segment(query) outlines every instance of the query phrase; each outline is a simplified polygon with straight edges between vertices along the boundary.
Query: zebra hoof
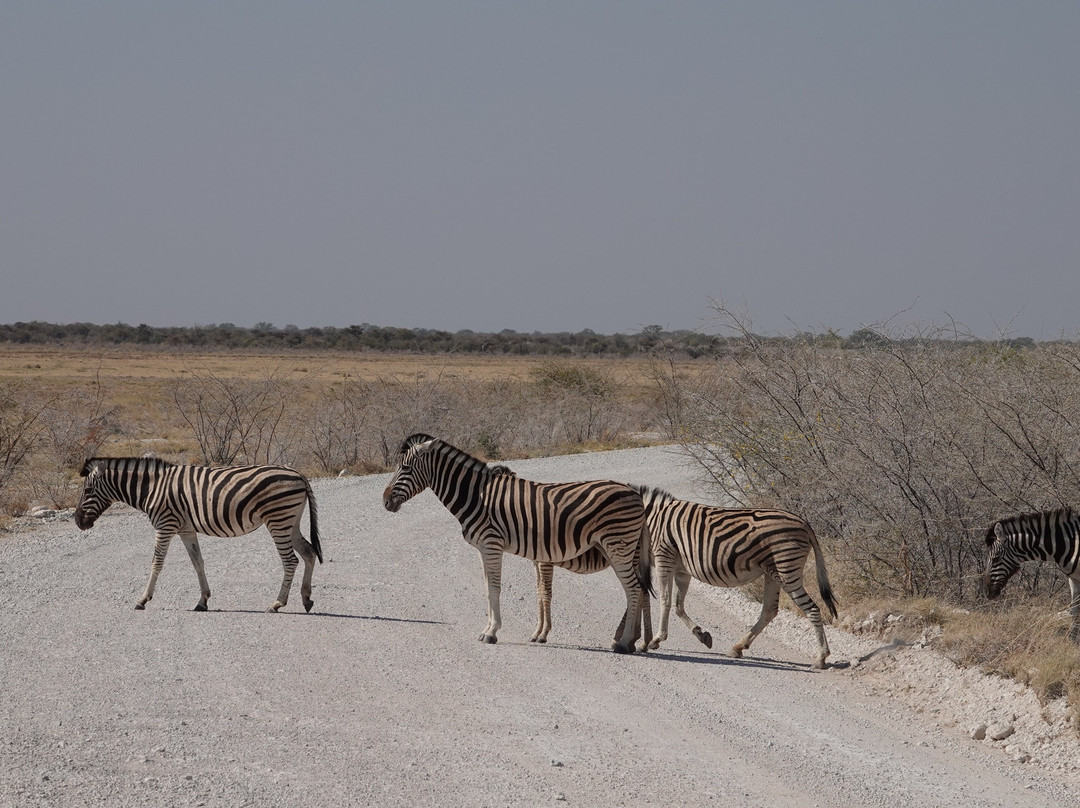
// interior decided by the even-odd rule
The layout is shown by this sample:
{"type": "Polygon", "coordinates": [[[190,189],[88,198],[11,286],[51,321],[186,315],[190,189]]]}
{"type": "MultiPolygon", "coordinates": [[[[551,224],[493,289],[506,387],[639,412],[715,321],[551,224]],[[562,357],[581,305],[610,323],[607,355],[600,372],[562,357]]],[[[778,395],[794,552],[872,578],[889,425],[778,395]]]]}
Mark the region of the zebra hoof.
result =
{"type": "Polygon", "coordinates": [[[283,604],[276,602],[267,609],[267,613],[277,613],[283,604]]]}
{"type": "Polygon", "coordinates": [[[545,644],[546,642],[546,637],[540,637],[535,639],[535,641],[539,644],[545,644]]]}
{"type": "Polygon", "coordinates": [[[613,652],[619,654],[629,654],[633,652],[633,648],[628,648],[627,646],[617,643],[612,646],[613,652]]]}
{"type": "Polygon", "coordinates": [[[743,654],[742,652],[743,650],[740,646],[736,645],[731,650],[728,655],[733,658],[742,658],[743,654]]]}
{"type": "Polygon", "coordinates": [[[702,630],[699,626],[693,630],[694,636],[703,644],[708,648],[712,648],[713,642],[712,636],[709,632],[702,630]]]}
{"type": "Polygon", "coordinates": [[[206,612],[208,609],[207,604],[200,602],[193,608],[193,611],[200,612],[206,612]]]}
{"type": "Polygon", "coordinates": [[[137,603],[134,607],[135,610],[145,610],[145,603],[137,603]]]}
{"type": "Polygon", "coordinates": [[[489,635],[481,635],[479,639],[482,642],[486,644],[497,644],[497,637],[489,635]]]}
{"type": "Polygon", "coordinates": [[[307,599],[304,601],[304,605],[306,612],[310,613],[314,605],[313,600],[307,599]]]}

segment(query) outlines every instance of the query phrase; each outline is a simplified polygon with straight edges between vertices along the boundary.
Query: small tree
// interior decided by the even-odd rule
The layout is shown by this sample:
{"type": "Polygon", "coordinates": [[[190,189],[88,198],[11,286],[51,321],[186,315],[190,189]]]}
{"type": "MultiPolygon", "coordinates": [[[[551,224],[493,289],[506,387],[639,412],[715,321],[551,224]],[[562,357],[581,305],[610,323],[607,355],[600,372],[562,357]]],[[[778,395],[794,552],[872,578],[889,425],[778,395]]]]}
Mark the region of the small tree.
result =
{"type": "Polygon", "coordinates": [[[24,471],[39,441],[43,428],[43,417],[54,399],[37,395],[26,382],[0,382],[0,506],[7,513],[25,503],[18,503],[12,493],[14,485],[24,471]]]}
{"type": "Polygon", "coordinates": [[[255,381],[220,377],[207,370],[190,372],[188,379],[174,383],[172,387],[172,400],[177,412],[192,431],[205,463],[228,465],[236,463],[277,463],[282,461],[288,449],[288,432],[284,427],[286,414],[294,395],[293,387],[278,370],[271,371],[263,378],[255,381]]]}

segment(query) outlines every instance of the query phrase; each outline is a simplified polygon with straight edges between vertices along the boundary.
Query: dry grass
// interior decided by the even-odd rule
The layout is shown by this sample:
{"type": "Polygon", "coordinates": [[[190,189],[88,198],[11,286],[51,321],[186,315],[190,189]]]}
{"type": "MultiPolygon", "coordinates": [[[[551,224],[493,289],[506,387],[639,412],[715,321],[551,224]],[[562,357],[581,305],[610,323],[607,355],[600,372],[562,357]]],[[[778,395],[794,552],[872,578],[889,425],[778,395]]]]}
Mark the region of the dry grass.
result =
{"type": "Polygon", "coordinates": [[[152,453],[176,462],[282,462],[317,476],[346,468],[358,474],[384,470],[401,438],[413,431],[427,431],[458,441],[462,447],[494,459],[617,448],[643,444],[634,434],[658,430],[652,360],[645,358],[597,358],[300,352],[270,353],[251,351],[187,352],[132,348],[110,351],[8,346],[0,348],[0,384],[25,409],[65,420],[81,441],[74,453],[51,446],[39,419],[34,454],[0,485],[0,512],[17,513],[34,504],[61,505],[73,498],[83,451],[116,457],[152,453]],[[206,420],[239,421],[257,431],[246,435],[242,453],[221,458],[207,454],[206,420]],[[103,415],[95,427],[87,424],[91,407],[103,415]]]}
{"type": "MultiPolygon", "coordinates": [[[[7,346],[0,348],[0,381],[30,381],[43,393],[89,392],[101,390],[108,408],[117,408],[117,420],[134,426],[130,432],[144,433],[141,439],[124,435],[108,446],[111,454],[146,451],[145,438],[149,436],[171,452],[190,453],[193,443],[187,427],[171,411],[171,387],[189,377],[212,375],[224,379],[256,380],[270,378],[293,385],[305,403],[316,400],[344,381],[374,382],[384,380],[426,382],[430,381],[529,384],[552,358],[527,356],[420,355],[316,352],[275,354],[243,351],[203,352],[167,352],[149,348],[102,351],[38,347],[22,348],[7,346]]],[[[642,398],[654,395],[653,361],[645,358],[561,358],[557,361],[598,372],[616,382],[625,397],[642,398]]],[[[688,361],[684,369],[696,370],[700,365],[688,361]]]]}
{"type": "MultiPolygon", "coordinates": [[[[551,357],[517,356],[431,355],[317,352],[272,354],[242,351],[228,351],[204,353],[130,349],[105,351],[34,347],[24,348],[0,347],[0,379],[28,379],[47,385],[93,384],[96,379],[125,382],[141,387],[152,387],[192,372],[209,372],[218,376],[249,379],[259,378],[271,371],[278,371],[295,381],[309,381],[326,384],[347,377],[367,381],[390,377],[412,377],[427,378],[435,375],[481,381],[506,380],[526,381],[536,369],[551,361],[551,357]]],[[[601,370],[639,389],[652,387],[652,360],[645,358],[560,358],[559,361],[601,370]]],[[[697,364],[687,361],[686,368],[695,368],[697,364]]]]}
{"type": "Polygon", "coordinates": [[[987,671],[1007,676],[1030,686],[1043,702],[1066,696],[1075,716],[1080,715],[1080,648],[1069,640],[1068,633],[1070,622],[1067,613],[1050,611],[1046,602],[1040,602],[968,613],[960,619],[949,620],[939,643],[940,649],[960,665],[977,666],[987,671]]]}
{"type": "Polygon", "coordinates": [[[1075,723],[1080,729],[1080,648],[1068,638],[1070,619],[1066,611],[1057,610],[1045,599],[1014,605],[985,605],[975,610],[958,609],[934,598],[860,599],[844,609],[842,627],[862,633],[875,633],[883,639],[911,643],[931,637],[933,646],[957,664],[1010,678],[1029,686],[1043,703],[1060,698],[1066,699],[1075,723]]]}

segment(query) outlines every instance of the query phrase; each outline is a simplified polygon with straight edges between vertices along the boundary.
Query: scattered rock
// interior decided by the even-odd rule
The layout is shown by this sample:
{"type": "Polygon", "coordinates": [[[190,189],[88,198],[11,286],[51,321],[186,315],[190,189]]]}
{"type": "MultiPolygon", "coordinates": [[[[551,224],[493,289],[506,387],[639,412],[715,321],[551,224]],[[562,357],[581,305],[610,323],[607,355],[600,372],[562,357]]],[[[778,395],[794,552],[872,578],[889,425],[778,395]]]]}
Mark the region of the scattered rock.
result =
{"type": "Polygon", "coordinates": [[[970,737],[974,740],[981,741],[985,739],[988,727],[984,722],[972,728],[970,732],[970,737]]]}
{"type": "Polygon", "coordinates": [[[1015,730],[1014,724],[994,724],[986,728],[986,737],[994,741],[1000,741],[1011,736],[1015,730]]]}

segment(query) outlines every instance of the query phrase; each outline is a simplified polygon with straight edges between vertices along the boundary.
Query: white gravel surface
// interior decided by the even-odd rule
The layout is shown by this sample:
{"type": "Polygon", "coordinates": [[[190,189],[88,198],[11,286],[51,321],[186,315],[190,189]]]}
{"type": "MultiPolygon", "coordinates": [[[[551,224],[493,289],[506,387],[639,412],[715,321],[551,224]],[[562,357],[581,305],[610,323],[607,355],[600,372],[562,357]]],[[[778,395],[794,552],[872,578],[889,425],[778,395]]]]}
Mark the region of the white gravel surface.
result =
{"type": "MultiPolygon", "coordinates": [[[[744,806],[1077,806],[1080,790],[1074,771],[1015,761],[1001,744],[972,740],[968,728],[888,692],[880,653],[852,667],[880,646],[830,628],[835,668],[818,673],[808,667],[814,644],[808,622],[784,612],[741,661],[724,655],[757,610],[738,594],[691,586],[687,609],[716,637],[715,650],[705,649],[673,618],[670,640],[657,652],[622,657],[607,650],[622,608],[623,593],[610,571],[587,577],[556,571],[552,635],[546,647],[527,643],[537,618],[532,564],[507,556],[499,644],[476,642],[487,611],[478,554],[461,539],[457,521],[427,492],[390,515],[380,506],[387,475],[316,481],[326,562],[314,571],[314,612],[305,615],[297,591],[281,614],[264,614],[280,584],[280,564],[266,531],[236,539],[202,539],[212,596],[207,614],[189,611],[198,599],[197,581],[180,543],[174,542],[154,598],[143,613],[132,609],[148,575],[153,534],[143,514],[116,505],[86,534],[64,520],[0,536],[0,806],[682,806],[718,802],[729,808],[744,806]]],[[[672,449],[656,448],[511,462],[518,474],[540,480],[614,479],[663,487],[680,496],[710,500],[694,483],[694,470],[672,449]]]]}

